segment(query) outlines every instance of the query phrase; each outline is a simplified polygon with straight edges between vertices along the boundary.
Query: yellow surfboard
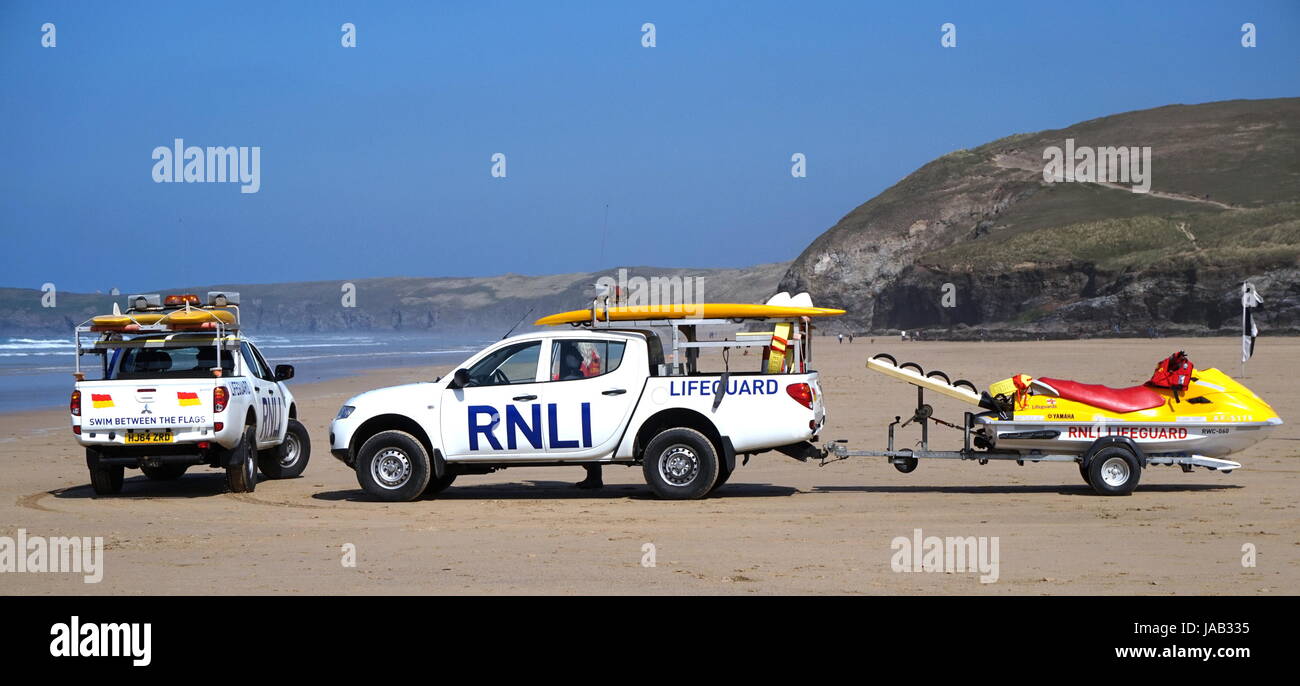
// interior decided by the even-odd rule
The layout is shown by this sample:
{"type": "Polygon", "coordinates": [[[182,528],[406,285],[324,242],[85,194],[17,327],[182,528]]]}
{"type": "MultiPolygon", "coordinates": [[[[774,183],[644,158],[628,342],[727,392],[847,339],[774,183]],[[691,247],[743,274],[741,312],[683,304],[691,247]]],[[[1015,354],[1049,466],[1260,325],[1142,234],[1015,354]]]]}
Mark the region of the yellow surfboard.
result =
{"type": "MultiPolygon", "coordinates": [[[[692,305],[621,306],[595,309],[595,320],[604,322],[688,319],[792,319],[800,317],[821,317],[842,315],[846,312],[841,309],[814,307],[793,307],[729,303],[704,303],[692,305]]],[[[534,325],[542,326],[591,322],[593,315],[591,308],[554,314],[537,320],[534,325]]]]}

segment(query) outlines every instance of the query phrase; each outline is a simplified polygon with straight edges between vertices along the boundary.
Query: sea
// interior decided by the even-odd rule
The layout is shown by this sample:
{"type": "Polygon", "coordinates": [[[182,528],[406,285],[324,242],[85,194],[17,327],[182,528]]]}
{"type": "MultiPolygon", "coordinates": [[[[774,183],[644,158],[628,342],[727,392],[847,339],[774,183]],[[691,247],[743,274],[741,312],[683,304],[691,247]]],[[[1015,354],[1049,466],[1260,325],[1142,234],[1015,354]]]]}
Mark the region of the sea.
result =
{"type": "MultiPolygon", "coordinates": [[[[483,338],[454,339],[426,334],[304,334],[248,336],[271,365],[290,364],[295,365],[295,378],[288,383],[307,383],[351,375],[364,369],[456,364],[467,359],[491,341],[483,338]]],[[[73,384],[75,346],[73,338],[0,336],[0,413],[66,406],[73,384]]],[[[89,380],[98,378],[99,357],[87,355],[81,359],[89,380]]]]}

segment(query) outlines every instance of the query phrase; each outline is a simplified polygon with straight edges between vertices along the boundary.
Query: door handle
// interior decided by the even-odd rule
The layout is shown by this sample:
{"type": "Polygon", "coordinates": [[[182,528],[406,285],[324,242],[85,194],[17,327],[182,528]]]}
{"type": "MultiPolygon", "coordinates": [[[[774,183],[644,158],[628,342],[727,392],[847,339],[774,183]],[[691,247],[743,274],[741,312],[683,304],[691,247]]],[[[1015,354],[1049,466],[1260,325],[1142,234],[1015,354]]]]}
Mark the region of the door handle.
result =
{"type": "Polygon", "coordinates": [[[534,395],[520,395],[513,398],[514,401],[518,401],[520,402],[536,400],[538,396],[534,395]]]}
{"type": "Polygon", "coordinates": [[[620,395],[626,393],[626,389],[611,389],[602,392],[603,395],[609,396],[613,396],[620,395]]]}

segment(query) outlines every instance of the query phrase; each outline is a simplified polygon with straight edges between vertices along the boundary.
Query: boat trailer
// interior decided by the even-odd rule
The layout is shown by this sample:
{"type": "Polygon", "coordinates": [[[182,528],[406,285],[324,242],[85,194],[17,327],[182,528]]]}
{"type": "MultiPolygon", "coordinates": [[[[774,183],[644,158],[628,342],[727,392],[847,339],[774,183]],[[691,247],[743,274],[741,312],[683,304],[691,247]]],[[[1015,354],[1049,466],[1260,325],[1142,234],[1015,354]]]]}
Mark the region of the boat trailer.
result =
{"type": "MultiPolygon", "coordinates": [[[[819,467],[853,457],[885,457],[900,473],[912,473],[922,459],[974,460],[983,466],[991,460],[1015,461],[1021,467],[1027,462],[1073,462],[1078,464],[1082,475],[1095,489],[1104,494],[1129,493],[1136,484],[1119,491],[1106,487],[1106,477],[1089,478],[1088,467],[1092,456],[1108,445],[1105,439],[1099,439],[1084,453],[1055,453],[1036,450],[1000,450],[993,448],[987,437],[975,430],[976,417],[1005,411],[986,393],[975,395],[972,384],[963,380],[949,383],[947,375],[937,371],[926,374],[914,363],[897,364],[887,356],[879,356],[868,361],[868,367],[912,384],[917,387],[916,404],[911,417],[905,420],[897,414],[887,428],[887,450],[851,450],[844,439],[834,440],[821,450],[819,467]],[[935,417],[933,407],[926,402],[924,391],[928,389],[987,408],[981,413],[965,411],[961,426],[935,417]],[[930,423],[962,431],[962,446],[960,450],[934,450],[930,448],[930,423]],[[896,430],[914,423],[919,425],[921,437],[914,448],[896,448],[896,430]]],[[[1191,472],[1195,466],[1228,473],[1243,466],[1237,462],[1198,455],[1178,454],[1137,454],[1137,471],[1148,465],[1180,466],[1183,472],[1191,472]]],[[[1128,474],[1123,474],[1124,485],[1128,486],[1128,474]]]]}

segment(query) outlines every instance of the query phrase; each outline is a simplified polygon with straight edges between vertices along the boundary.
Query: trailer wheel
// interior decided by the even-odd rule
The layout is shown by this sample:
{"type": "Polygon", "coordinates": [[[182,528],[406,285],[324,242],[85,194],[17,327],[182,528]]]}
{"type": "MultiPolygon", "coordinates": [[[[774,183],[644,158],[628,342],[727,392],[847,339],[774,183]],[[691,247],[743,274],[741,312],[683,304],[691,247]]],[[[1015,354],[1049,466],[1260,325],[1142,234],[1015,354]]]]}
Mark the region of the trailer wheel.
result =
{"type": "Polygon", "coordinates": [[[356,471],[358,482],[367,493],[381,500],[393,502],[414,500],[424,493],[432,477],[432,466],[429,455],[419,440],[409,433],[397,430],[390,430],[378,433],[366,440],[358,452],[356,463],[356,471]]]}
{"type": "Polygon", "coordinates": [[[294,478],[302,474],[308,463],[310,456],[310,440],[307,430],[298,420],[291,418],[288,421],[285,437],[280,445],[272,449],[259,452],[258,465],[263,474],[271,479],[281,479],[294,478]]]}
{"type": "Polygon", "coordinates": [[[233,493],[240,493],[253,492],[256,486],[257,476],[256,426],[250,424],[245,426],[240,442],[233,450],[226,465],[226,472],[228,488],[233,493]]]}
{"type": "Polygon", "coordinates": [[[1102,448],[1093,454],[1088,464],[1088,480],[1096,492],[1105,495],[1128,495],[1137,487],[1140,478],[1141,466],[1135,454],[1123,445],[1116,444],[1102,448]]]}
{"type": "Polygon", "coordinates": [[[1080,475],[1085,483],[1092,484],[1089,476],[1088,469],[1085,465],[1083,461],[1079,461],[1077,465],[1080,475]]]}
{"type": "Polygon", "coordinates": [[[890,460],[894,467],[900,472],[905,474],[910,473],[916,469],[919,464],[918,458],[914,457],[905,457],[903,458],[895,458],[901,461],[895,462],[890,460]]]}
{"type": "Polygon", "coordinates": [[[106,465],[100,464],[100,453],[90,448],[86,448],[86,460],[91,480],[92,489],[96,495],[110,495],[120,493],[124,480],[124,467],[120,465],[106,465]]]}
{"type": "Polygon", "coordinates": [[[643,471],[647,483],[660,498],[680,500],[701,498],[708,494],[718,477],[720,461],[716,450],[711,441],[701,432],[688,428],[673,428],[661,432],[649,442],[643,456],[643,471]]]}
{"type": "Polygon", "coordinates": [[[145,476],[151,480],[163,481],[176,480],[186,473],[188,466],[183,464],[165,464],[157,466],[142,466],[141,470],[145,476]]]}

